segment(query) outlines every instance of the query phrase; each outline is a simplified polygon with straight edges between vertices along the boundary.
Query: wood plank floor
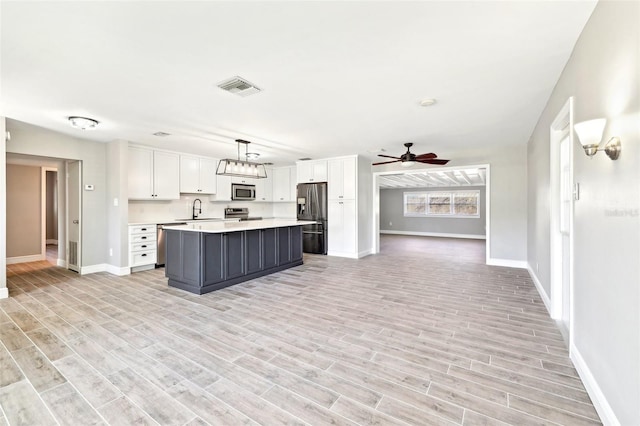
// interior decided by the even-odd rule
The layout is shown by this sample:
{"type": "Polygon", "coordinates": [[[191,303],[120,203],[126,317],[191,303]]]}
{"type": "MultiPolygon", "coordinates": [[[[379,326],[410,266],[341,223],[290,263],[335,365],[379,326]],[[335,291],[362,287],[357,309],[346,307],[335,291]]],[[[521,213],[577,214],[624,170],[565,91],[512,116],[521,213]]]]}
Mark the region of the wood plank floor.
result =
{"type": "Polygon", "coordinates": [[[484,266],[484,241],[479,241],[383,236],[381,254],[358,260],[308,255],[301,266],[199,297],[167,286],[162,269],[118,277],[103,273],[80,276],[42,261],[8,266],[9,299],[0,300],[0,425],[100,424],[225,425],[243,424],[378,425],[496,425],[601,424],[590,400],[569,359],[561,334],[547,313],[526,270],[484,266]]]}

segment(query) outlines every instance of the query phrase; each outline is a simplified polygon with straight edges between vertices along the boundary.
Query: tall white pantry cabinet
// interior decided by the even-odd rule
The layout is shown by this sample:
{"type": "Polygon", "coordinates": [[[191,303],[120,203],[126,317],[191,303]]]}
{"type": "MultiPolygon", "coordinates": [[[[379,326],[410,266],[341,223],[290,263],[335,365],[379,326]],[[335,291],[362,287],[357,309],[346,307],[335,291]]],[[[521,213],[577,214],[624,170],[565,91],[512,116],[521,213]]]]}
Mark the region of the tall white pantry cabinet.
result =
{"type": "Polygon", "coordinates": [[[357,156],[348,156],[328,159],[328,174],[327,178],[328,190],[328,255],[356,258],[362,257],[371,253],[372,243],[370,235],[372,224],[367,213],[371,206],[372,200],[372,175],[370,163],[364,158],[357,156]]]}

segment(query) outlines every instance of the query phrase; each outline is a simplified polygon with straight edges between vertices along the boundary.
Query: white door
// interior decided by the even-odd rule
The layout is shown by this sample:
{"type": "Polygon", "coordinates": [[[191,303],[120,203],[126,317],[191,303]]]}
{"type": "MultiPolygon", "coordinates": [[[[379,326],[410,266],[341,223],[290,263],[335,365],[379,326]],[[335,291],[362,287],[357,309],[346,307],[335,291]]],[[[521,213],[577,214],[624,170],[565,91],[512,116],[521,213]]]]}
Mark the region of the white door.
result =
{"type": "Polygon", "coordinates": [[[561,321],[567,333],[570,333],[571,313],[571,249],[570,245],[571,237],[571,220],[573,197],[572,188],[570,140],[567,135],[560,143],[560,170],[559,211],[560,215],[559,219],[561,239],[561,254],[562,258],[561,265],[562,272],[561,276],[562,286],[562,314],[561,321]]]}
{"type": "Polygon", "coordinates": [[[81,262],[81,246],[82,224],[81,211],[82,201],[81,199],[82,193],[81,189],[82,185],[82,167],[80,161],[69,161],[66,163],[67,169],[66,183],[67,201],[67,243],[66,252],[68,269],[78,272],[80,272],[81,262]]]}

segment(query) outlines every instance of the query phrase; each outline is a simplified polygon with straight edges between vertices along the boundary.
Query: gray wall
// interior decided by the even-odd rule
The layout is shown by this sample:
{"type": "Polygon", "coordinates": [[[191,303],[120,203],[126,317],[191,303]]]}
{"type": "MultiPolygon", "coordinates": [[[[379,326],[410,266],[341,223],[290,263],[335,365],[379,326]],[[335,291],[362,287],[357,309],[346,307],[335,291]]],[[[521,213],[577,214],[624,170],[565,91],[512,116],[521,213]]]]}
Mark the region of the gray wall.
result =
{"type": "Polygon", "coordinates": [[[83,235],[82,258],[83,266],[96,265],[107,263],[107,246],[106,171],[106,144],[80,139],[7,118],[7,129],[11,131],[11,139],[6,146],[6,153],[13,153],[46,157],[79,160],[83,161],[82,178],[83,184],[94,184],[95,191],[82,191],[82,212],[83,216],[82,229],[83,235]]]}
{"type": "Polygon", "coordinates": [[[127,176],[128,170],[127,166],[128,156],[128,141],[115,141],[107,144],[107,198],[108,220],[108,247],[111,251],[112,255],[109,256],[108,263],[118,268],[124,268],[128,266],[128,184],[127,176]],[[114,202],[117,198],[117,204],[114,202]]]}
{"type": "MultiPolygon", "coordinates": [[[[488,226],[490,242],[490,260],[525,263],[527,258],[527,145],[505,146],[501,145],[511,141],[496,141],[496,145],[484,147],[480,149],[459,150],[449,147],[434,147],[433,151],[438,153],[438,157],[452,159],[445,167],[465,166],[490,164],[490,183],[491,211],[488,226]]],[[[395,171],[407,171],[396,163],[374,167],[374,172],[395,171]]],[[[381,223],[380,227],[384,229],[381,223]]]]}
{"type": "Polygon", "coordinates": [[[42,213],[41,198],[41,168],[21,165],[9,164],[6,167],[6,180],[7,202],[6,216],[7,232],[6,249],[8,258],[26,256],[42,255],[42,228],[41,217],[42,213]]]}
{"type": "Polygon", "coordinates": [[[611,161],[602,151],[590,160],[576,141],[573,147],[574,163],[574,178],[581,186],[580,200],[575,202],[574,229],[574,277],[573,300],[574,306],[572,359],[583,359],[594,380],[586,385],[599,388],[619,423],[625,425],[640,425],[640,239],[640,98],[639,33],[640,2],[600,1],[586,25],[534,131],[528,146],[529,219],[528,226],[528,261],[530,265],[540,264],[537,279],[550,297],[550,237],[549,210],[550,162],[549,133],[550,125],[569,97],[574,96],[574,122],[603,117],[608,119],[604,137],[619,136],[622,141],[622,152],[618,161],[611,161]]]}
{"type": "Polygon", "coordinates": [[[380,229],[392,231],[458,234],[480,236],[484,236],[486,232],[485,226],[486,220],[486,192],[483,186],[473,187],[450,187],[398,188],[380,189],[380,229]],[[404,193],[420,191],[459,191],[462,190],[480,190],[480,218],[418,217],[404,217],[404,193]]]}
{"type": "Polygon", "coordinates": [[[6,128],[5,126],[6,122],[5,117],[0,116],[0,299],[8,297],[8,292],[6,278],[6,143],[5,136],[6,128]]]}

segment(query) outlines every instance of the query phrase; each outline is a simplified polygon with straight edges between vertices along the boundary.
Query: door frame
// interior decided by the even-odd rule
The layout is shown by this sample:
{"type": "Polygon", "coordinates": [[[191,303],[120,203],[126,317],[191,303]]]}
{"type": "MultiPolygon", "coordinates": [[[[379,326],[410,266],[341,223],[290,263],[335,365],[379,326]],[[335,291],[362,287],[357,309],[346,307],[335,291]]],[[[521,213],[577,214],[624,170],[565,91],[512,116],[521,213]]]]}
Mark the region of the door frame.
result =
{"type": "MultiPolygon", "coordinates": [[[[56,189],[57,187],[57,174],[58,170],[56,167],[43,166],[41,169],[41,252],[44,260],[46,260],[46,240],[47,242],[46,234],[47,212],[46,197],[47,199],[47,172],[50,171],[56,172],[56,189]]],[[[56,223],[56,227],[58,227],[58,223],[56,223]]],[[[59,207],[58,210],[59,213],[59,207]]]]}
{"type": "Polygon", "coordinates": [[[82,229],[83,225],[82,214],[83,201],[82,196],[83,174],[83,164],[82,160],[67,160],[65,163],[65,191],[66,195],[65,200],[65,240],[65,267],[80,274],[82,270],[82,229]],[[69,171],[71,163],[77,163],[78,163],[79,172],[77,193],[78,199],[78,230],[77,265],[73,265],[78,269],[71,268],[70,257],[70,241],[69,237],[70,229],[70,221],[72,216],[69,204],[70,195],[72,190],[69,185],[69,179],[70,175],[69,171]]]}
{"type": "MultiPolygon", "coordinates": [[[[550,181],[549,186],[550,208],[549,228],[550,234],[549,260],[550,274],[550,314],[553,319],[562,321],[563,315],[563,271],[562,242],[563,236],[560,229],[560,182],[561,176],[560,165],[560,142],[569,137],[569,177],[571,189],[575,189],[574,170],[574,147],[575,141],[573,129],[574,120],[573,116],[574,106],[574,98],[570,96],[555,118],[550,127],[550,181]]],[[[573,347],[574,309],[574,210],[575,197],[573,202],[569,204],[569,279],[567,284],[569,288],[569,330],[564,329],[564,323],[560,327],[561,331],[568,334],[569,348],[573,347]]]]}
{"type": "MultiPolygon", "coordinates": [[[[399,173],[408,174],[412,174],[421,173],[427,171],[434,171],[434,168],[420,168],[422,169],[400,170],[392,170],[372,173],[373,177],[373,203],[372,207],[373,217],[373,225],[372,254],[376,254],[380,252],[380,181],[379,177],[385,175],[394,175],[399,173]]],[[[491,246],[491,236],[490,227],[491,217],[490,213],[491,195],[491,179],[490,164],[482,164],[478,165],[470,165],[438,168],[437,171],[444,171],[477,168],[486,170],[485,181],[485,215],[486,219],[485,226],[486,230],[485,235],[486,258],[485,260],[486,264],[490,264],[491,258],[491,254],[490,250],[491,246]]]]}

